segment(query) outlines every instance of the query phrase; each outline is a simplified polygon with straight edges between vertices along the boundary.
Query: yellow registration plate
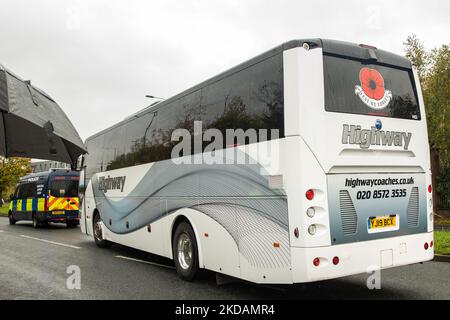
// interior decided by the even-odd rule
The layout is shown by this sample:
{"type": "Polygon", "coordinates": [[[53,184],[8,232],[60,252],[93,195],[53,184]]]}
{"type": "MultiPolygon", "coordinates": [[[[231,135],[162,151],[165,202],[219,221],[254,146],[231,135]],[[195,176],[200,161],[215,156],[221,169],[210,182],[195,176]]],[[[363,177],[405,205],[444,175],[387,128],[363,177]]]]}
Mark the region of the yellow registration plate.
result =
{"type": "Polygon", "coordinates": [[[52,214],[55,215],[64,215],[65,213],[65,211],[53,211],[52,214]]]}
{"type": "Polygon", "coordinates": [[[386,216],[382,217],[373,217],[369,219],[369,222],[368,226],[370,230],[388,228],[396,227],[397,225],[397,216],[386,216]]]}

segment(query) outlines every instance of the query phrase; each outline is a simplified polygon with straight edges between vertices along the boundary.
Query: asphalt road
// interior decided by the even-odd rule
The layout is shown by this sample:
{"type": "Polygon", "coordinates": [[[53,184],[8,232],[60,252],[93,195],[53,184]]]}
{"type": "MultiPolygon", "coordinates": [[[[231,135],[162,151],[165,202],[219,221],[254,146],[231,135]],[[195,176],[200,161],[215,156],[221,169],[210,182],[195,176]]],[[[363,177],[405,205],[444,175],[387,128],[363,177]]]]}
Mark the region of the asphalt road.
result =
{"type": "Polygon", "coordinates": [[[33,229],[30,223],[22,222],[10,227],[6,218],[0,218],[0,299],[347,299],[450,299],[450,263],[432,262],[385,270],[381,274],[382,286],[381,290],[369,290],[366,286],[367,275],[358,275],[335,280],[303,285],[267,287],[244,282],[240,282],[217,286],[214,273],[205,272],[195,282],[189,283],[179,279],[170,261],[148,255],[142,252],[114,244],[108,249],[98,249],[91,239],[80,232],[79,228],[66,229],[64,225],[52,225],[44,229],[33,229]],[[66,283],[68,277],[67,268],[72,265],[79,266],[81,274],[81,289],[68,289],[66,283]]]}

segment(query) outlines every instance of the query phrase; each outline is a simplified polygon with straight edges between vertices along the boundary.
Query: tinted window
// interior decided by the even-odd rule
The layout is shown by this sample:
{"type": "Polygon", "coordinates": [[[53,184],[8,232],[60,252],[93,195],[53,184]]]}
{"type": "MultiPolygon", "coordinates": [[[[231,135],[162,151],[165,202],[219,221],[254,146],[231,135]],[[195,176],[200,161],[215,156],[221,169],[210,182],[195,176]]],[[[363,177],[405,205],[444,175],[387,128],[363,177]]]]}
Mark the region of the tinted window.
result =
{"type": "Polygon", "coordinates": [[[88,153],[86,161],[86,176],[88,180],[94,173],[104,171],[169,159],[174,144],[171,140],[172,133],[175,129],[183,128],[193,132],[193,125],[195,120],[203,122],[203,129],[216,128],[222,131],[226,129],[278,129],[280,138],[284,137],[283,74],[282,54],[278,54],[225,77],[211,82],[195,91],[168,103],[164,103],[160,108],[136,116],[132,119],[92,139],[87,142],[88,153]]]}
{"type": "Polygon", "coordinates": [[[78,185],[79,181],[78,180],[74,180],[70,178],[66,178],[64,179],[60,179],[62,180],[56,179],[52,180],[50,184],[50,194],[55,197],[77,197],[78,195],[78,185]]]}
{"type": "Polygon", "coordinates": [[[360,61],[324,55],[324,62],[325,90],[325,107],[327,111],[357,114],[370,115],[408,119],[420,120],[420,112],[414,82],[412,71],[410,70],[373,64],[365,64],[360,61]]]}
{"type": "Polygon", "coordinates": [[[282,60],[281,55],[277,55],[223,79],[206,87],[202,91],[202,103],[205,107],[206,111],[201,118],[204,121],[206,128],[216,128],[223,132],[227,129],[242,129],[246,130],[252,128],[257,130],[262,129],[275,129],[279,130],[279,136],[284,137],[283,79],[282,60]]]}
{"type": "Polygon", "coordinates": [[[19,187],[18,196],[16,196],[20,199],[23,199],[36,197],[37,193],[37,190],[36,183],[24,183],[19,187]]]}
{"type": "Polygon", "coordinates": [[[86,156],[86,176],[88,180],[97,172],[102,172],[104,167],[103,162],[104,153],[103,155],[104,143],[104,138],[105,134],[102,134],[92,139],[87,141],[86,145],[88,152],[86,156]]]}
{"type": "Polygon", "coordinates": [[[19,198],[20,190],[21,185],[18,185],[16,188],[14,195],[14,198],[19,198]]]}
{"type": "Polygon", "coordinates": [[[27,198],[33,198],[37,196],[37,186],[36,182],[33,182],[28,184],[27,193],[27,198]]]}
{"type": "Polygon", "coordinates": [[[18,199],[20,199],[25,198],[27,190],[27,185],[25,184],[21,184],[18,188],[17,195],[16,195],[18,199]]]}

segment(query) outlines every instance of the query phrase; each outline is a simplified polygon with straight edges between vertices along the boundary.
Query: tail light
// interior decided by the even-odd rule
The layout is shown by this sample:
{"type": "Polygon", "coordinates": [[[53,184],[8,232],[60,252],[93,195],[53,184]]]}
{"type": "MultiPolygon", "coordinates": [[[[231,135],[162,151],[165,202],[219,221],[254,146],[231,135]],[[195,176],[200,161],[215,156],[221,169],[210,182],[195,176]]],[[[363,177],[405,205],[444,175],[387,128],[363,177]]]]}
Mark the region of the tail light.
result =
{"type": "Polygon", "coordinates": [[[425,243],[424,245],[424,249],[427,250],[428,250],[429,246],[428,243],[425,243]]]}
{"type": "Polygon", "coordinates": [[[315,209],[312,207],[311,207],[307,209],[307,215],[308,217],[313,218],[315,215],[315,209]]]}
{"type": "Polygon", "coordinates": [[[294,236],[297,238],[299,238],[299,230],[297,226],[294,230],[294,236]]]}
{"type": "Polygon", "coordinates": [[[312,200],[314,199],[314,191],[311,189],[309,189],[306,193],[306,195],[305,193],[307,199],[311,201],[312,200]]]}
{"type": "Polygon", "coordinates": [[[432,187],[431,183],[428,187],[428,192],[431,193],[432,193],[432,187]]]}
{"type": "Polygon", "coordinates": [[[339,257],[335,256],[332,261],[334,265],[338,265],[340,261],[339,258],[339,257]]]}
{"type": "Polygon", "coordinates": [[[313,261],[313,265],[317,267],[320,265],[320,259],[319,258],[315,258],[313,261]]]}
{"type": "Polygon", "coordinates": [[[430,243],[430,247],[432,248],[434,244],[432,240],[430,243]]]}
{"type": "Polygon", "coordinates": [[[44,207],[44,211],[49,211],[49,201],[47,196],[45,199],[44,207]]]}
{"type": "Polygon", "coordinates": [[[316,234],[317,229],[316,225],[312,224],[314,225],[310,225],[308,228],[308,233],[312,236],[316,234]]]}

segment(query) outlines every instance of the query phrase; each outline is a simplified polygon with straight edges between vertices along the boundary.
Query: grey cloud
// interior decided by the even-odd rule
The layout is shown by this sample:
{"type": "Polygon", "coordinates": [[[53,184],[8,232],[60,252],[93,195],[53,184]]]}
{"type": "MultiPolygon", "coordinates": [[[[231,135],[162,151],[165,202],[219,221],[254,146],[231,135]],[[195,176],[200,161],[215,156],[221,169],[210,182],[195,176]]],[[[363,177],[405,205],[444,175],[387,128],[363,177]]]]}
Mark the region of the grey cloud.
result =
{"type": "Polygon", "coordinates": [[[65,0],[53,1],[3,0],[0,13],[0,36],[2,43],[0,62],[24,78],[31,78],[34,84],[44,89],[60,103],[84,138],[118,121],[150,103],[143,97],[147,94],[169,97],[246,59],[290,39],[308,37],[325,37],[370,44],[402,54],[402,43],[409,34],[416,33],[429,48],[448,42],[449,26],[447,16],[450,6],[448,1],[431,0],[425,1],[381,1],[365,3],[361,1],[240,1],[236,0],[224,1],[200,0],[195,1],[93,0],[65,0]]]}

